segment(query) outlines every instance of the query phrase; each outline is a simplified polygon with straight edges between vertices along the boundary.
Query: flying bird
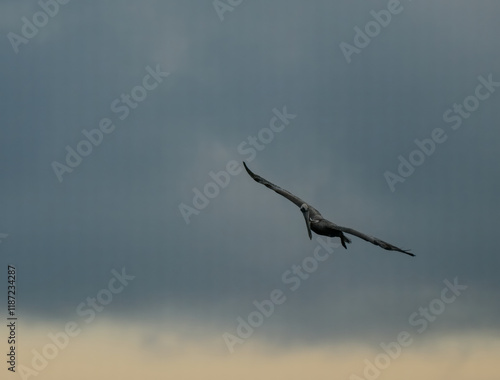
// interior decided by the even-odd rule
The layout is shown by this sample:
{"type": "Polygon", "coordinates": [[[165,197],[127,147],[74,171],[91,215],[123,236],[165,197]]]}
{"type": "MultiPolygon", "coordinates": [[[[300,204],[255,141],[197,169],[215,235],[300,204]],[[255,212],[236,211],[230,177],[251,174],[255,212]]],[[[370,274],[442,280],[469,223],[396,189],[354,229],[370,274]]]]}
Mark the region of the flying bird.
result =
{"type": "Polygon", "coordinates": [[[257,182],[267,187],[288,199],[300,208],[305,220],[309,237],[312,240],[312,231],[317,234],[332,237],[340,237],[342,246],[347,249],[346,243],[351,243],[351,240],[343,234],[345,233],[355,236],[387,250],[401,252],[411,256],[416,256],[408,250],[404,250],[377,238],[370,236],[348,227],[343,227],[333,223],[323,217],[319,211],[298,197],[261,177],[252,172],[247,166],[245,162],[243,162],[245,168],[249,175],[257,182]]]}

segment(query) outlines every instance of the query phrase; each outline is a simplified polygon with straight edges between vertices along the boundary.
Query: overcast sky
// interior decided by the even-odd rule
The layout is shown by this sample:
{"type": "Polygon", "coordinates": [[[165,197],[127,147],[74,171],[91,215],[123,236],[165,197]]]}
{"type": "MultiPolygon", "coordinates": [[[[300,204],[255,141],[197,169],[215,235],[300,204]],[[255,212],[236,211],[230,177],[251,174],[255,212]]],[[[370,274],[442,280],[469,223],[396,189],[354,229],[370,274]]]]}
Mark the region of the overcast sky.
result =
{"type": "MultiPolygon", "coordinates": [[[[0,94],[2,176],[0,234],[1,278],[6,278],[7,264],[17,266],[18,316],[41,340],[19,340],[18,365],[31,366],[32,349],[43,350],[48,331],[59,331],[72,319],[85,329],[74,341],[97,343],[101,324],[115,327],[119,334],[135,325],[141,350],[148,349],[162,357],[161,336],[175,333],[179,342],[203,340],[206,351],[218,349],[239,369],[237,352],[255,341],[278,353],[292,346],[316,351],[345,342],[373,348],[407,330],[418,344],[444,336],[455,342],[464,334],[498,336],[500,318],[497,237],[500,186],[499,165],[500,92],[498,3],[494,1],[305,1],[293,0],[215,1],[71,1],[66,4],[4,0],[0,4],[2,90],[0,94]],[[240,168],[243,160],[258,174],[303,198],[329,219],[412,250],[416,257],[385,251],[355,237],[345,251],[336,240],[309,240],[298,207],[254,181],[240,168]],[[223,334],[237,336],[237,327],[277,288],[282,302],[231,355],[223,334]],[[107,287],[116,272],[133,277],[88,324],[81,304],[107,287]],[[442,297],[443,289],[454,282],[462,285],[453,302],[434,302],[437,313],[420,334],[418,320],[409,317],[442,297]]],[[[362,374],[366,353],[355,352],[344,372],[362,374]]],[[[74,344],[72,365],[89,361],[83,348],[74,344]]],[[[62,368],[71,368],[70,361],[58,356],[62,368]]],[[[462,359],[474,368],[471,351],[462,359]]],[[[169,340],[169,350],[178,354],[176,344],[169,340]]],[[[136,343],[119,341],[124,350],[136,343]]],[[[129,362],[129,375],[140,364],[129,362]]],[[[6,311],[5,294],[0,309],[6,311]]],[[[153,371],[167,370],[159,364],[153,371]]]]}

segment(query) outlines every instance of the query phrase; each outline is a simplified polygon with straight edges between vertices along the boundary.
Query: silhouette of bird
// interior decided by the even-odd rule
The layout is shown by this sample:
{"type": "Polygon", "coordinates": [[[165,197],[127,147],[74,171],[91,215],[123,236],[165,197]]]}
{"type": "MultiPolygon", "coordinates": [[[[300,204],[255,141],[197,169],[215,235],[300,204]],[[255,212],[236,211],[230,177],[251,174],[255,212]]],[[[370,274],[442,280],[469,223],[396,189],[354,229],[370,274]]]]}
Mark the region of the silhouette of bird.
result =
{"type": "Polygon", "coordinates": [[[342,246],[347,249],[346,243],[351,243],[351,240],[343,234],[345,233],[355,236],[387,250],[401,252],[411,256],[416,256],[408,250],[404,250],[377,238],[370,236],[348,227],[343,227],[333,223],[323,217],[319,211],[298,197],[261,177],[250,170],[244,161],[243,164],[248,174],[257,182],[271,189],[289,200],[299,207],[304,217],[306,224],[309,237],[312,240],[312,231],[317,234],[332,237],[340,237],[342,246]]]}

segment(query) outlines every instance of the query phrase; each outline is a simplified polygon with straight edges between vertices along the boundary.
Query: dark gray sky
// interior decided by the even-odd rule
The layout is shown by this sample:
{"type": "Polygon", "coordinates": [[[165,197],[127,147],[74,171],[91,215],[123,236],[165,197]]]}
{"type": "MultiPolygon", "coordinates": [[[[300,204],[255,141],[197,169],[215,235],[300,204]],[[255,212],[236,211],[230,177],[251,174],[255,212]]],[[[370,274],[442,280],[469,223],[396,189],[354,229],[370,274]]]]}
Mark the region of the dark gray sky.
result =
{"type": "MultiPolygon", "coordinates": [[[[0,112],[2,122],[0,149],[2,171],[0,232],[10,235],[0,243],[2,272],[8,263],[18,266],[21,314],[39,320],[66,320],[75,315],[76,305],[108,284],[111,269],[125,268],[137,278],[121,297],[103,312],[107,317],[128,320],[184,320],[199,328],[222,333],[236,329],[236,318],[254,311],[252,301],[266,299],[274,288],[282,289],[288,299],[257,333],[278,342],[324,343],[347,337],[370,340],[406,327],[409,315],[439,295],[445,279],[457,279],[469,288],[432,328],[435,333],[457,330],[498,329],[499,260],[496,245],[498,219],[500,87],[494,84],[476,89],[483,81],[500,82],[498,4],[494,1],[402,1],[386,27],[347,61],[340,47],[342,42],[355,46],[355,27],[373,26],[372,10],[387,9],[388,1],[243,1],[220,19],[211,1],[70,1],[15,52],[9,32],[22,36],[23,16],[32,21],[40,6],[35,2],[3,1],[0,5],[2,38],[0,112]],[[347,225],[413,251],[417,257],[388,252],[355,238],[347,251],[339,248],[293,293],[282,280],[282,274],[312,254],[318,243],[309,240],[299,210],[285,199],[252,181],[244,172],[230,177],[230,182],[187,225],[178,207],[183,204],[193,207],[194,188],[200,190],[231,161],[246,159],[254,172],[307,200],[335,223],[347,225]],[[429,139],[439,127],[447,137],[404,182],[397,182],[393,192],[383,174],[389,171],[398,176],[399,155],[409,161],[417,140],[429,139]],[[107,117],[115,127],[71,173],[64,173],[60,183],[51,163],[66,164],[66,145],[73,149],[107,117]],[[254,155],[240,150],[250,148],[249,136],[270,136],[260,130],[268,128],[276,110],[285,109],[295,117],[254,155]],[[136,89],[151,70],[166,72],[153,90],[136,89]],[[443,120],[444,113],[465,102],[467,108],[448,114],[455,122],[443,120]],[[123,100],[130,93],[141,102],[123,100]],[[461,127],[452,129],[460,117],[461,127]]],[[[147,86],[156,83],[151,75],[147,86]]]]}

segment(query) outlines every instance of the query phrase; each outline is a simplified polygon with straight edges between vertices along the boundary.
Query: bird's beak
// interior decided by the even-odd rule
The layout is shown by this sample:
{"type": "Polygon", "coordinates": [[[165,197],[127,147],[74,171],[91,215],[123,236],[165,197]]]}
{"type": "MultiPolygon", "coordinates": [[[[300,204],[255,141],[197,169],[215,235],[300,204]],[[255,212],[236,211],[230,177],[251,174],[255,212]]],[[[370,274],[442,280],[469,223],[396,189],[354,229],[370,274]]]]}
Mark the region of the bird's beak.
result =
{"type": "Polygon", "coordinates": [[[310,224],[309,215],[309,210],[305,210],[307,211],[303,211],[303,215],[305,219],[306,224],[308,232],[309,237],[312,241],[312,236],[310,224]]]}

